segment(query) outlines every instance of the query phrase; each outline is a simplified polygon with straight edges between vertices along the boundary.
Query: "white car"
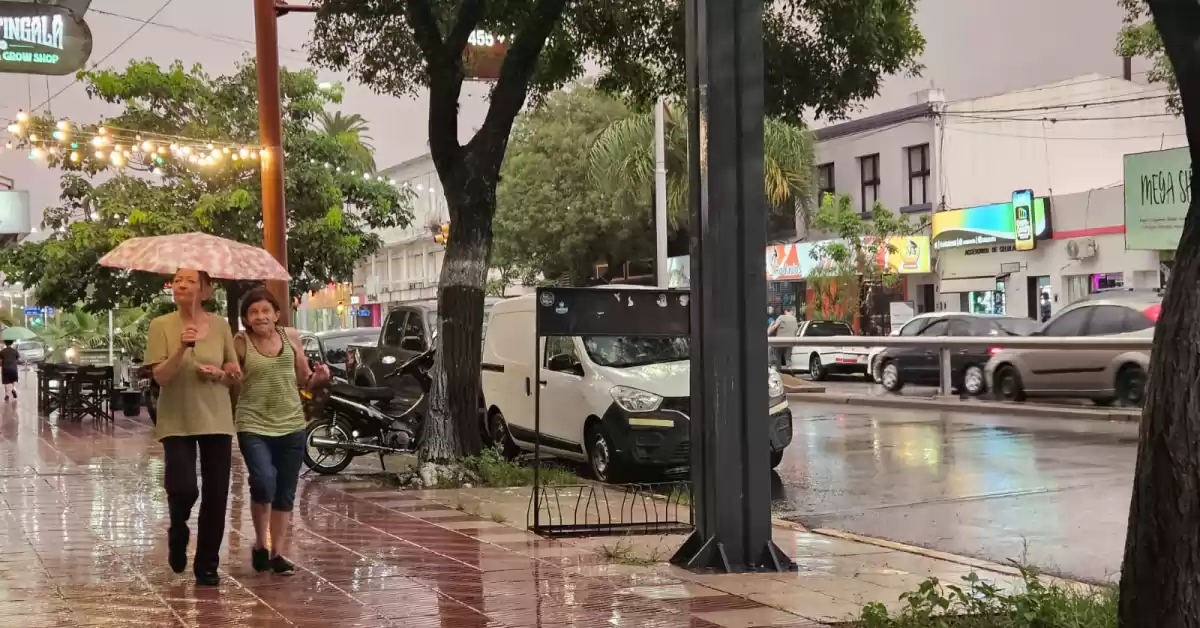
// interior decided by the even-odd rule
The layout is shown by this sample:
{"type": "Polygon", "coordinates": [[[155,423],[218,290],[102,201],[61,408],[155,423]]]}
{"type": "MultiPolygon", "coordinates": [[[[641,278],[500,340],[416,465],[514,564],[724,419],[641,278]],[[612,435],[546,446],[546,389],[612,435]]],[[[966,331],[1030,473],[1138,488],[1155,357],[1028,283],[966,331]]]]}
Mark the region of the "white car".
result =
{"type": "MultiPolygon", "coordinates": [[[[868,374],[868,357],[870,349],[864,346],[817,347],[800,345],[792,347],[790,363],[794,371],[807,372],[814,381],[824,380],[828,374],[851,373],[868,374]]],[[[823,320],[802,321],[796,337],[819,337],[852,336],[856,334],[846,322],[823,320]]]]}
{"type": "MultiPolygon", "coordinates": [[[[482,384],[489,436],[510,456],[533,449],[535,438],[533,385],[534,359],[541,359],[541,449],[550,455],[588,463],[597,479],[611,483],[630,478],[638,467],[666,469],[686,467],[690,462],[690,361],[689,338],[584,336],[544,338],[534,358],[535,295],[526,295],[496,303],[491,310],[484,346],[482,384]]],[[[768,382],[770,435],[771,464],[777,466],[792,438],[792,417],[780,375],[771,369],[768,382]]]]}

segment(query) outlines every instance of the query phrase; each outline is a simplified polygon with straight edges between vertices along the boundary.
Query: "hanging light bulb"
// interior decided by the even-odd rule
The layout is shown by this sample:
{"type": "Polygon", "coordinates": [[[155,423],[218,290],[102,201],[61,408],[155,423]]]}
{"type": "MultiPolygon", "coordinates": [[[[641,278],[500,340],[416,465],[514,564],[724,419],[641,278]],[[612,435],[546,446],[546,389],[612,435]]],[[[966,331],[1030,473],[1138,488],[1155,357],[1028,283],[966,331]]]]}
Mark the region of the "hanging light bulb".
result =
{"type": "Polygon", "coordinates": [[[98,150],[95,153],[95,157],[98,159],[102,160],[106,157],[104,151],[98,150]]]}
{"type": "Polygon", "coordinates": [[[30,134],[29,139],[30,141],[34,142],[38,141],[38,136],[35,134],[30,134]]]}
{"type": "Polygon", "coordinates": [[[104,127],[102,126],[98,128],[98,133],[101,135],[106,135],[108,130],[104,127]]]}
{"type": "Polygon", "coordinates": [[[100,147],[102,146],[104,142],[103,138],[97,136],[93,138],[92,143],[95,147],[100,147]]]}
{"type": "Polygon", "coordinates": [[[30,151],[29,156],[30,159],[40,159],[43,155],[43,151],[39,148],[35,147],[30,151]]]}
{"type": "Polygon", "coordinates": [[[18,110],[17,117],[18,121],[23,122],[27,120],[29,115],[22,110],[18,110]]]}
{"type": "Polygon", "coordinates": [[[239,150],[239,153],[240,157],[244,158],[248,158],[249,156],[249,150],[244,147],[239,150]]]}
{"type": "Polygon", "coordinates": [[[80,156],[78,152],[73,150],[70,154],[70,160],[73,162],[77,162],[80,160],[80,156]]]}
{"type": "Polygon", "coordinates": [[[17,123],[12,123],[7,126],[7,131],[12,134],[20,134],[20,127],[17,123]]]}
{"type": "Polygon", "coordinates": [[[65,119],[60,119],[57,123],[57,129],[63,131],[67,131],[70,127],[69,122],[65,119]]]}
{"type": "Polygon", "coordinates": [[[223,153],[227,155],[231,154],[232,150],[228,147],[224,147],[222,150],[223,153]]]}
{"type": "Polygon", "coordinates": [[[154,147],[153,143],[149,141],[142,142],[142,147],[143,151],[148,152],[154,152],[154,147]]]}
{"type": "Polygon", "coordinates": [[[123,165],[124,160],[121,153],[114,151],[111,155],[110,160],[113,165],[119,166],[123,165]]]}

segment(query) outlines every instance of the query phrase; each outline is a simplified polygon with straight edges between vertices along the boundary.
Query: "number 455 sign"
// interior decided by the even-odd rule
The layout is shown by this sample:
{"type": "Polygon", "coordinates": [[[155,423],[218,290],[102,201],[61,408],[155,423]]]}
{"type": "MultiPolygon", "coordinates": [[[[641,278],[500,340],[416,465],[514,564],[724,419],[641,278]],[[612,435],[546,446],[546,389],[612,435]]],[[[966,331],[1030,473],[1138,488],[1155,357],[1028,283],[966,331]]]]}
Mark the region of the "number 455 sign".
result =
{"type": "Polygon", "coordinates": [[[465,77],[472,80],[489,81],[498,79],[501,66],[508,47],[508,38],[502,34],[497,35],[483,30],[475,30],[468,38],[468,45],[463,55],[465,77]]]}

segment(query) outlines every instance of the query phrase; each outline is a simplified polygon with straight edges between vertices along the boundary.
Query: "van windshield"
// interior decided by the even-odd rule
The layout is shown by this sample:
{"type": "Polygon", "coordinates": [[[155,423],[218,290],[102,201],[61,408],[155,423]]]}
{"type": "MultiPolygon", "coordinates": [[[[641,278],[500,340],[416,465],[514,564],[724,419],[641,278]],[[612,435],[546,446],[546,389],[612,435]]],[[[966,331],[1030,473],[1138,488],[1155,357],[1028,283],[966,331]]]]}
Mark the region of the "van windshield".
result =
{"type": "Polygon", "coordinates": [[[622,336],[618,337],[598,336],[583,336],[582,341],[591,360],[602,366],[614,368],[627,368],[658,363],[689,360],[689,338],[641,337],[622,336]]]}

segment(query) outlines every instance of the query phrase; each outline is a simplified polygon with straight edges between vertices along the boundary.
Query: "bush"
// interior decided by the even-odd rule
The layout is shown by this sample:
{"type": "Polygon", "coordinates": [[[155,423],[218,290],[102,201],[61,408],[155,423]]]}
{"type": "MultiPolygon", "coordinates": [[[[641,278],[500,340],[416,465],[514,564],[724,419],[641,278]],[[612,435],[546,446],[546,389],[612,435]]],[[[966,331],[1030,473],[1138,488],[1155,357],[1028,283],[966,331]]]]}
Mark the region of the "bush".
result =
{"type": "Polygon", "coordinates": [[[1035,570],[1022,566],[1023,591],[1005,594],[994,585],[983,581],[974,573],[963,578],[963,585],[944,585],[935,578],[927,580],[916,590],[900,596],[907,605],[899,614],[892,615],[882,603],[869,604],[863,609],[858,628],[1115,628],[1117,624],[1117,598],[1115,590],[1107,588],[1094,591],[1043,583],[1035,570]]]}
{"type": "MultiPolygon", "coordinates": [[[[462,466],[478,477],[481,484],[486,487],[499,488],[530,486],[533,482],[534,469],[518,462],[506,459],[498,449],[488,448],[477,456],[463,458],[461,462],[462,466]]],[[[582,481],[572,471],[559,467],[542,465],[539,481],[544,485],[558,485],[577,484],[582,481]]]]}

